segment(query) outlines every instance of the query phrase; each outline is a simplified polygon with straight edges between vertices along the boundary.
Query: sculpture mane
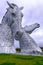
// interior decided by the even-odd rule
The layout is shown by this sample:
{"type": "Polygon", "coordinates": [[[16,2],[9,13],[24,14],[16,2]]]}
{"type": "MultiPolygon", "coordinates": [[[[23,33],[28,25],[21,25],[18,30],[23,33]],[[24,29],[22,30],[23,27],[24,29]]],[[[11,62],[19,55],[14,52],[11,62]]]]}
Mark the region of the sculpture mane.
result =
{"type": "Polygon", "coordinates": [[[11,26],[12,22],[13,23],[11,14],[9,10],[7,8],[7,11],[3,17],[2,22],[0,23],[4,24],[8,24],[6,25],[11,26]]]}

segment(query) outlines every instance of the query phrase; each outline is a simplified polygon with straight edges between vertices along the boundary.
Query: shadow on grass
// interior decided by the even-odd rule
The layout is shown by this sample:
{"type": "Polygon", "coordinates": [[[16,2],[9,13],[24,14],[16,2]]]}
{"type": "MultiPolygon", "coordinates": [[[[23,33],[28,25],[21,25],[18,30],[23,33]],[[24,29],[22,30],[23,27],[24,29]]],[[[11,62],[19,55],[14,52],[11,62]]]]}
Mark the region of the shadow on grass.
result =
{"type": "Polygon", "coordinates": [[[15,63],[2,63],[4,64],[0,64],[1,65],[15,65],[15,63]]]}

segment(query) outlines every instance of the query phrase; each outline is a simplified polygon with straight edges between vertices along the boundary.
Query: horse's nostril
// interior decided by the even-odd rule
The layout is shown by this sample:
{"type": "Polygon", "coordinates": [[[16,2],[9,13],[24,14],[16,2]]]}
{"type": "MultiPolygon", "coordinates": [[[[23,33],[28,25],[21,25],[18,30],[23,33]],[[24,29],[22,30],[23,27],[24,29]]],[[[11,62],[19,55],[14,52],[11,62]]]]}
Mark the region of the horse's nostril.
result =
{"type": "Polygon", "coordinates": [[[22,36],[23,32],[19,31],[17,31],[16,34],[16,36],[22,36]]]}
{"type": "Polygon", "coordinates": [[[22,37],[23,32],[19,31],[17,31],[15,35],[15,39],[18,40],[22,37]]]}
{"type": "Polygon", "coordinates": [[[37,25],[40,27],[40,24],[37,25]]]}
{"type": "Polygon", "coordinates": [[[16,35],[19,35],[19,31],[17,31],[16,35]]]}
{"type": "Polygon", "coordinates": [[[38,23],[38,25],[39,25],[39,24],[38,23]]]}

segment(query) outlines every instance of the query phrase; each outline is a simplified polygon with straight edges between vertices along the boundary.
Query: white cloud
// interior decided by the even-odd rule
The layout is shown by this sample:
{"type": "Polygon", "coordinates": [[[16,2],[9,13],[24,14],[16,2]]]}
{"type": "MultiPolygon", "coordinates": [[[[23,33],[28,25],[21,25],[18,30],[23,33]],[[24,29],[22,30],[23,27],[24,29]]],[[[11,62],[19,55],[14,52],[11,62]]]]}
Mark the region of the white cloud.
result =
{"type": "Polygon", "coordinates": [[[43,30],[42,29],[40,30],[41,29],[37,30],[33,33],[31,35],[33,38],[37,43],[41,43],[42,45],[43,41],[43,30]]]}
{"type": "Polygon", "coordinates": [[[43,36],[43,30],[39,30],[35,31],[36,32],[31,34],[34,36],[38,36],[36,35],[41,36],[43,36]]]}

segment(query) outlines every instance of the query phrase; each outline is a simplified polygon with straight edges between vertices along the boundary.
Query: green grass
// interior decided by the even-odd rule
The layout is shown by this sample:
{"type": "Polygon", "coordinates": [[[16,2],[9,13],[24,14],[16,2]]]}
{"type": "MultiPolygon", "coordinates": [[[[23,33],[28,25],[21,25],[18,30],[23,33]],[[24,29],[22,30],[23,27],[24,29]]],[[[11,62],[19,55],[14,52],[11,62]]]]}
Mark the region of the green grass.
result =
{"type": "Polygon", "coordinates": [[[21,55],[9,54],[0,54],[0,65],[43,65],[43,56],[31,56],[21,55]]]}

